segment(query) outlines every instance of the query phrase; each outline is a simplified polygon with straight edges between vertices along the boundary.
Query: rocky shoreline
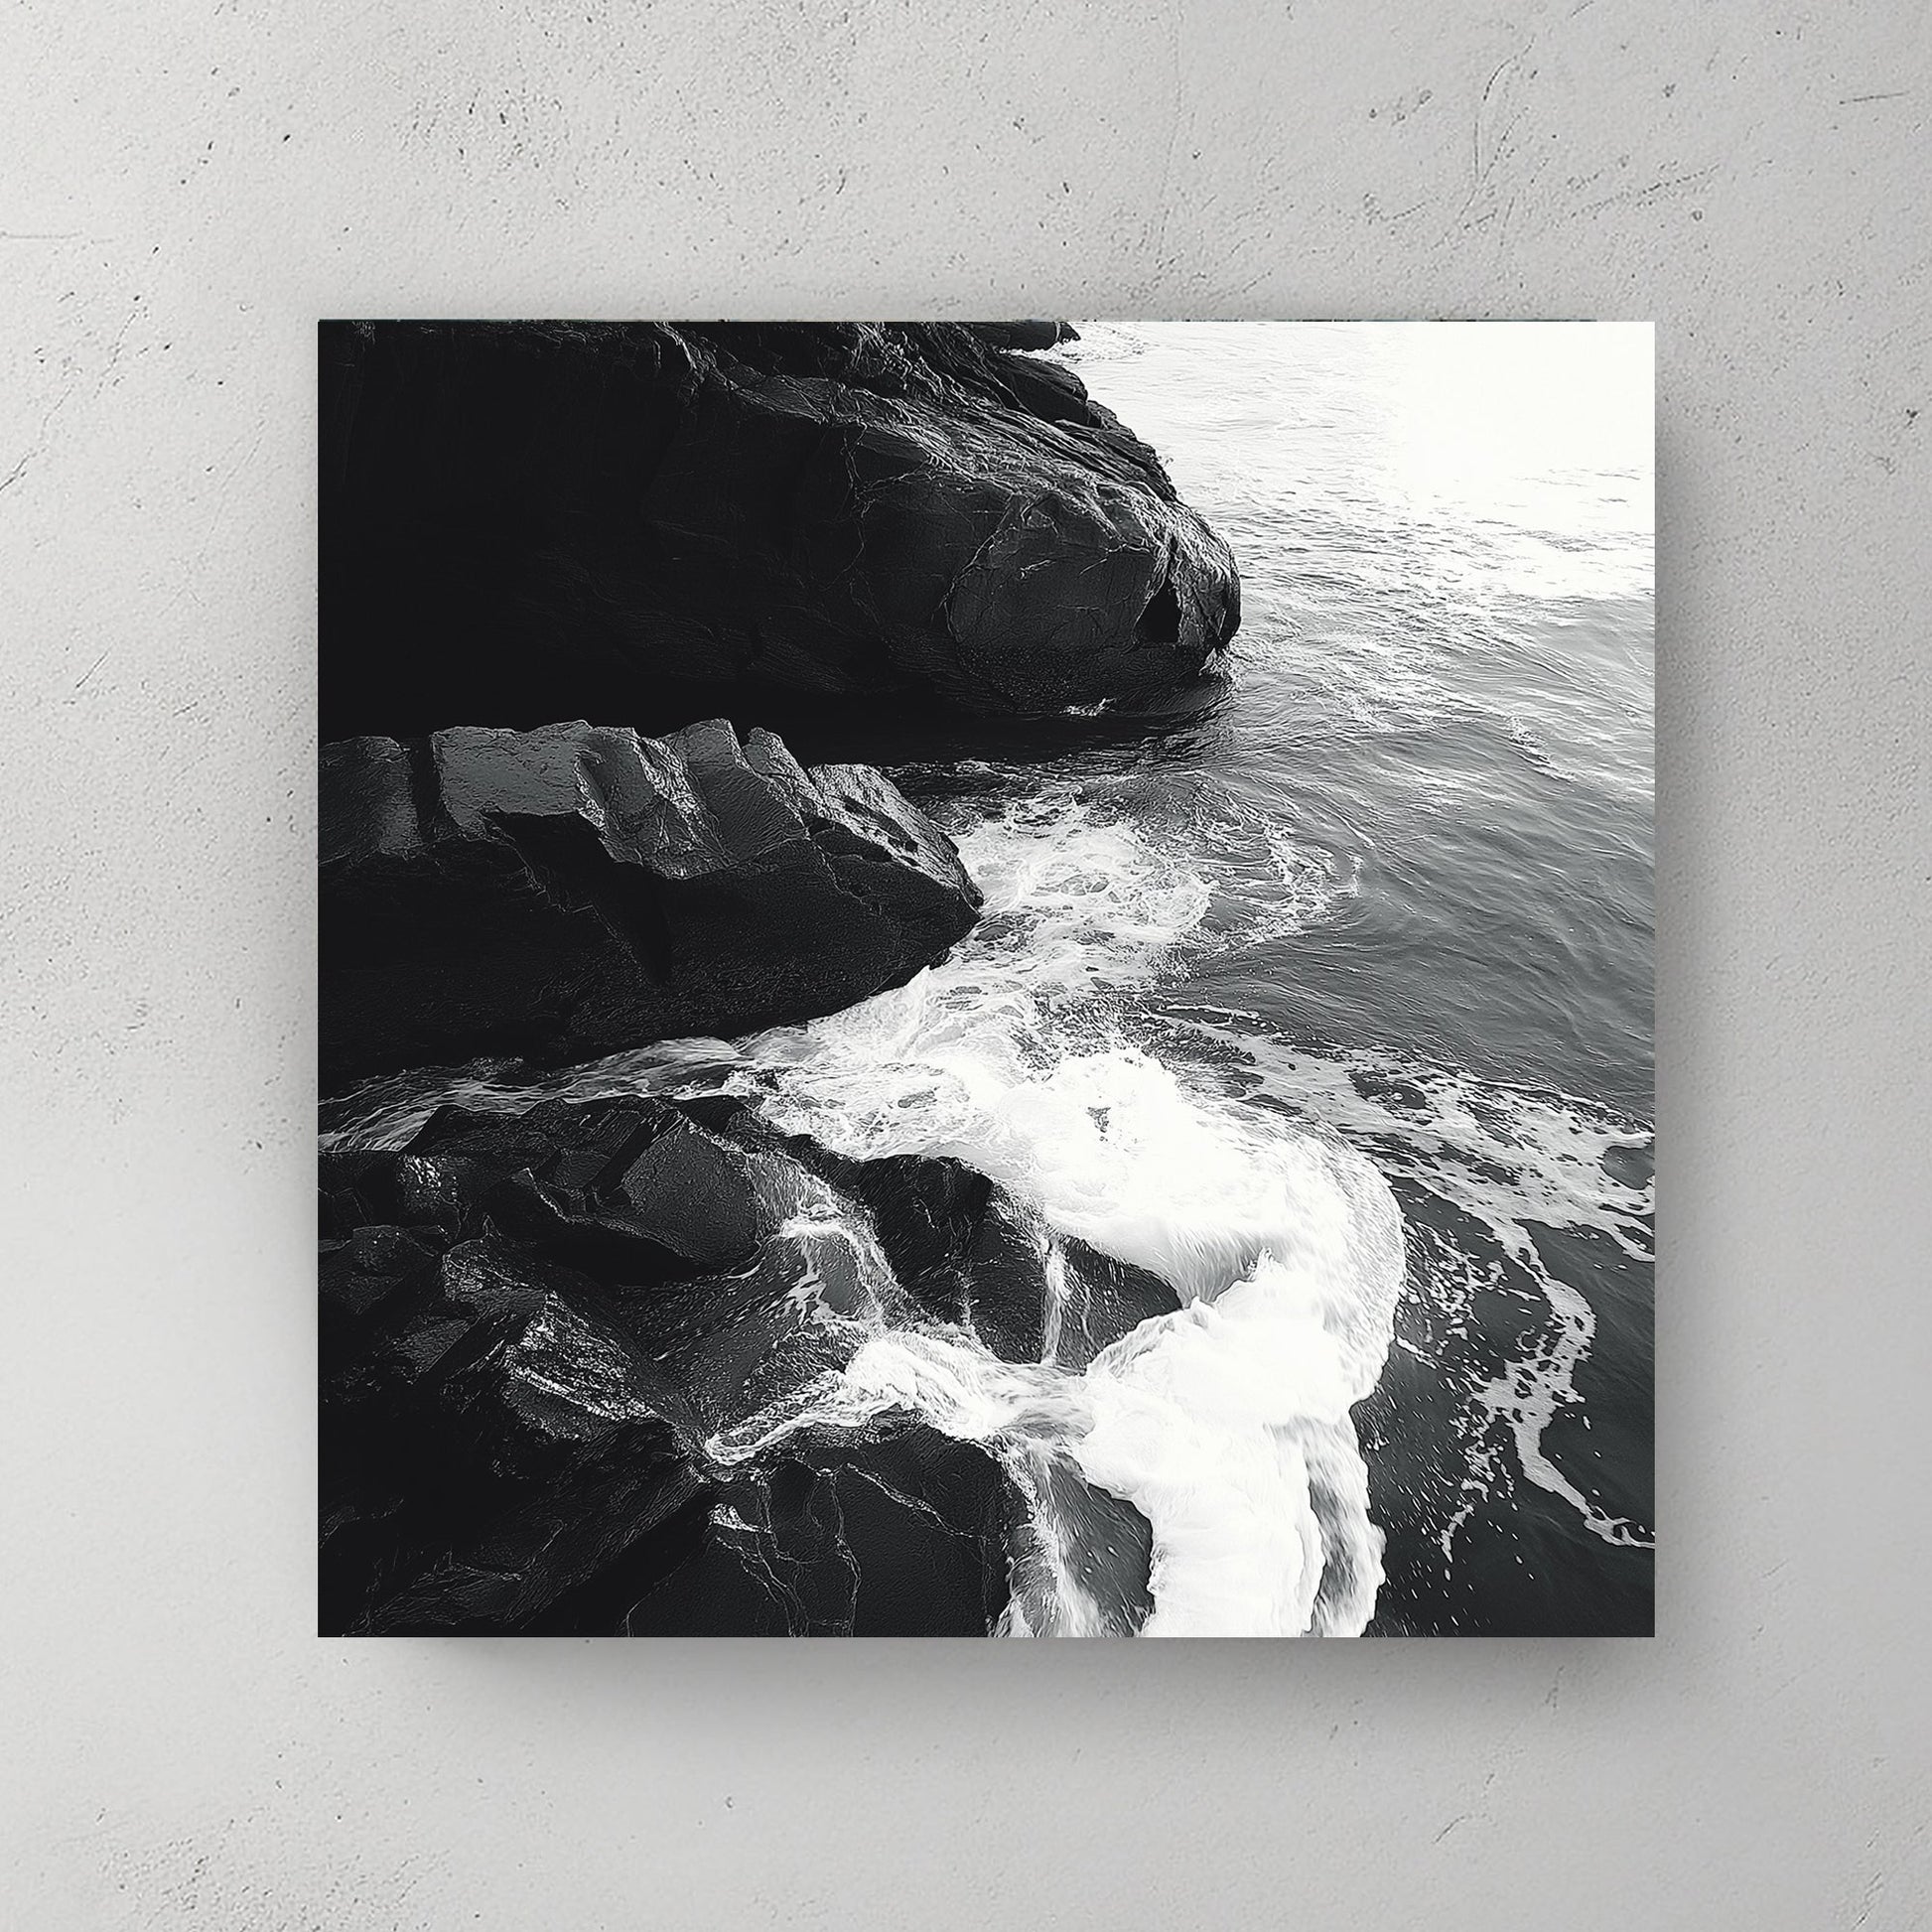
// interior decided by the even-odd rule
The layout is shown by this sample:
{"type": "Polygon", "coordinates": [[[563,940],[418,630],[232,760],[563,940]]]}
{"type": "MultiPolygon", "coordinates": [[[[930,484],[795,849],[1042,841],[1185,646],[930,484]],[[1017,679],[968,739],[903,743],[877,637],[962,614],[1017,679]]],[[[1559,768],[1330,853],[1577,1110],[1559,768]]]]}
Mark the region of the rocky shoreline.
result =
{"type": "MultiPolygon", "coordinates": [[[[520,1629],[617,1566],[634,1580],[660,1559],[707,1549],[704,1628],[719,1634],[847,1629],[871,1620],[876,1581],[850,1551],[851,1485],[916,1547],[893,1557],[895,1614],[929,1633],[982,1633],[1008,1600],[1007,1545],[1027,1512],[1012,1475],[988,1452],[887,1412],[860,1429],[769,1424],[791,1391],[834,1380],[883,1319],[958,1324],[1004,1360],[1080,1366],[1143,1319],[1179,1307],[1156,1277],[1069,1243],[1070,1286],[1048,1282],[1049,1249],[1021,1205],[962,1163],[933,1159],[846,1162],[804,1137],[778,1135],[736,1099],[545,1104],[519,1116],[441,1110],[400,1150],[328,1154],[322,1159],[325,1625],[355,1632],[520,1629]]],[[[665,1627],[641,1584],[621,1612],[637,1627],[665,1627]]]]}
{"type": "MultiPolygon", "coordinates": [[[[327,1097],[383,1074],[493,1057],[559,1066],[666,1038],[739,1035],[847,1009],[940,962],[981,916],[982,897],[946,834],[870,765],[801,765],[771,732],[689,715],[700,694],[787,692],[1025,718],[1161,699],[1208,673],[1239,622],[1238,579],[1228,549],[1175,495],[1157,458],[1041,349],[1062,325],[326,325],[323,345],[322,1090],[327,1097]]],[[[400,1147],[335,1150],[322,1158],[322,1629],[336,1633],[979,1634],[1001,1623],[1048,1494],[1055,1514],[1105,1522],[1113,1565],[1084,1583],[1103,1629],[1131,1634],[1149,1610],[1147,1521],[1063,1462],[1021,1468],[888,1406],[829,1425],[779,1398],[834,1385],[882,1318],[969,1333],[999,1360],[1075,1368],[1178,1300],[1159,1278],[1071,1241],[1049,1241],[1022,1203],[958,1161],[912,1156],[861,1163],[773,1129],[742,1101],[633,1098],[494,1113],[442,1109],[400,1147]]]]}

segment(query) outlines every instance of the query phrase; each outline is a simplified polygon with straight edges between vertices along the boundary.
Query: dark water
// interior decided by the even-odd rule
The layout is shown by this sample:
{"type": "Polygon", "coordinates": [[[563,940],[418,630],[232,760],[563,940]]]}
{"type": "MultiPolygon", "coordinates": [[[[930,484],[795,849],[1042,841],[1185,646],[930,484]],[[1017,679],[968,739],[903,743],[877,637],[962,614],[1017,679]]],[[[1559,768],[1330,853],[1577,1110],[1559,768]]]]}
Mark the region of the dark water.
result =
{"type": "MultiPolygon", "coordinates": [[[[532,1082],[483,1071],[375,1096],[361,1135],[391,1135],[442,1092],[522,1105],[537,1093],[735,1090],[851,1155],[943,1151],[973,1162],[1038,1210],[1043,1245],[1070,1234],[1163,1273],[1191,1303],[1076,1375],[998,1363],[964,1337],[882,1330],[837,1387],[809,1389],[728,1451],[898,1406],[997,1449],[1022,1475],[1059,1458],[1138,1506],[1155,1526],[1154,1632],[1598,1633],[1647,1631],[1651,1614],[1651,466],[1648,332],[1588,327],[1163,325],[1090,329],[1068,354],[1096,394],[1161,451],[1182,492],[1232,544],[1243,572],[1244,618],[1228,685],[1153,716],[1001,727],[766,716],[803,754],[883,762],[951,829],[988,896],[988,917],[944,966],[846,1015],[744,1042],[683,1041],[532,1082]]],[[[1065,1561],[1017,1597],[1016,1630],[1077,1634],[1096,1627],[1065,1561]]],[[[1040,1547],[1084,1554],[1080,1517],[1041,1495],[1040,1547]]],[[[863,1270],[865,1229],[838,1230],[863,1270]]]]}

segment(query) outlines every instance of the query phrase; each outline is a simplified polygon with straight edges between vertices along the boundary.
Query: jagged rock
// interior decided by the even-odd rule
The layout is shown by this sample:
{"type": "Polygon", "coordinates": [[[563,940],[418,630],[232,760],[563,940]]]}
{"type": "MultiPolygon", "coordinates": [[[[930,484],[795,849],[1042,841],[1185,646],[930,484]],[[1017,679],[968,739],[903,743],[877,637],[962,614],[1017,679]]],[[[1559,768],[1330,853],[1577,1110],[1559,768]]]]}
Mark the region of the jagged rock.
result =
{"type": "Polygon", "coordinates": [[[684,1449],[691,1429],[688,1406],[617,1320],[590,1278],[542,1263],[486,1237],[452,1245],[428,1271],[366,1260],[330,1270],[342,1255],[325,1253],[323,1347],[323,1629],[380,1632],[514,1630],[559,1592],[598,1571],[700,1492],[700,1479],[684,1449]],[[345,1315],[345,1277],[369,1299],[345,1315]]]}
{"type": "Polygon", "coordinates": [[[972,323],[964,325],[971,334],[993,347],[1014,350],[1043,350],[1064,343],[1080,341],[1078,332],[1062,321],[1026,320],[1000,323],[972,323]]]}
{"type": "Polygon", "coordinates": [[[651,723],[695,715],[676,694],[687,687],[934,698],[981,712],[1044,715],[1105,700],[1145,700],[1196,680],[1239,623],[1238,576],[1228,547],[1177,497],[1158,459],[1062,365],[1013,348],[1048,346],[1059,325],[738,325],[325,324],[322,345],[322,621],[324,737],[423,735],[457,714],[527,726],[580,711],[651,723]]]}
{"type": "Polygon", "coordinates": [[[982,898],[947,839],[875,770],[850,764],[802,769],[773,736],[712,721],[659,740],[577,722],[527,733],[462,728],[409,744],[369,737],[325,746],[322,770],[321,1060],[324,1091],[384,1070],[490,1054],[581,1059],[659,1038],[734,1033],[825,1015],[901,982],[940,958],[975,922],[982,898]]]}
{"type": "Polygon", "coordinates": [[[1018,1500],[998,1462],[986,1450],[915,1424],[876,1435],[813,1434],[765,1468],[729,1485],[713,1504],[697,1554],[625,1608],[619,1627],[630,1635],[985,1636],[997,1621],[1008,1597],[1006,1543],[1018,1517],[1018,1500]]]}
{"type": "MultiPolygon", "coordinates": [[[[909,1156],[850,1162],[802,1137],[784,1142],[796,1158],[865,1206],[878,1230],[883,1251],[905,1290],[931,1313],[972,1329],[992,1352],[1009,1362],[1049,1361],[1065,1369],[1083,1369],[1103,1347],[1148,1319],[1179,1309],[1178,1298],[1167,1283],[1153,1273],[1103,1254],[1077,1238],[1057,1235],[980,1173],[951,1158],[909,1156]]],[[[749,1115],[738,1133],[762,1131],[749,1115]]]]}
{"type": "MultiPolygon", "coordinates": [[[[853,1163],[771,1127],[729,1097],[676,1103],[641,1098],[545,1104],[515,1117],[444,1108],[399,1149],[326,1154],[322,1168],[323,1629],[370,1632],[515,1630],[985,1634],[1007,1602],[1010,1553],[1025,1545],[1026,1500],[992,1454],[893,1412],[831,1426],[822,1399],[857,1349],[883,1329],[957,1320],[1011,1361],[1046,1352],[1051,1249],[1004,1193],[953,1161],[853,1163]]],[[[1119,1628],[1145,1616],[1148,1542],[1139,1513],[1083,1483],[1067,1462],[1038,1471],[1058,1517],[1097,1526],[1089,1593],[1119,1628]]],[[[1131,1326],[1124,1300],[1075,1352],[1131,1326]]]]}

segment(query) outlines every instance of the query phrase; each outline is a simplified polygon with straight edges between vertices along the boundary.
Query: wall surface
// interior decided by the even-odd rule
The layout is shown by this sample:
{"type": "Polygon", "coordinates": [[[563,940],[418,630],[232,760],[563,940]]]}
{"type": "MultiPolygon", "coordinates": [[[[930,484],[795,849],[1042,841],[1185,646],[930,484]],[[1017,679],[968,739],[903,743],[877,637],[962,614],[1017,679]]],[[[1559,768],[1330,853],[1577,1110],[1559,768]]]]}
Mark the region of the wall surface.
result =
{"type": "Polygon", "coordinates": [[[1508,0],[1444,8],[1390,0],[1043,0],[345,6],[69,4],[11,7],[0,25],[0,704],[7,830],[0,896],[0,1549],[2,1917],[29,1928],[1108,1926],[1909,1928],[1932,1920],[1926,1508],[1932,890],[1926,847],[1932,428],[1927,14],[1914,0],[1823,7],[1508,0]],[[322,1642],[313,1638],[313,324],[320,315],[1612,316],[1660,324],[1660,1639],[1647,1643],[1089,1646],[322,1642]]]}

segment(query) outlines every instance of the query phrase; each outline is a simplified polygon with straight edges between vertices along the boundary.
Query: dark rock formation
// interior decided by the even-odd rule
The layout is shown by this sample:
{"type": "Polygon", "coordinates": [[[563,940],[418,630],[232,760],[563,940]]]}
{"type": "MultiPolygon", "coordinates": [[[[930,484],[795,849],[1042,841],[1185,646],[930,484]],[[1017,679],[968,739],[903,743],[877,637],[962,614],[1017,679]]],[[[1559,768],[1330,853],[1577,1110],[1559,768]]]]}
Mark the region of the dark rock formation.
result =
{"type": "Polygon", "coordinates": [[[986,1176],[954,1159],[904,1155],[867,1162],[847,1161],[805,1140],[791,1143],[810,1166],[872,1214],[887,1258],[906,1292],[932,1314],[974,1330],[993,1353],[1012,1362],[1050,1360],[1063,1368],[1083,1369],[1100,1349],[1150,1317],[1174,1311],[1180,1304],[1171,1287],[1149,1271],[1115,1260],[1076,1238],[1053,1235],[986,1176]]]}
{"type": "Polygon", "coordinates": [[[322,774],[321,1059],[324,1091],[380,1071],[490,1054],[579,1059],[665,1037],[735,1033],[826,1015],[903,981],[940,958],[974,923],[982,899],[948,840],[876,771],[852,764],[801,769],[775,738],[713,721],[658,741],[576,722],[529,733],[461,728],[408,744],[372,737],[326,746],[322,774]]]}
{"type": "Polygon", "coordinates": [[[695,1556],[628,1603],[615,1627],[629,1635],[809,1636],[986,1636],[1005,1607],[1009,1589],[1006,1548],[1020,1505],[998,1463],[982,1449],[914,1423],[869,1438],[811,1432],[759,1469],[722,1486],[695,1556]]]}
{"type": "Polygon", "coordinates": [[[1059,325],[396,324],[324,325],[322,344],[322,617],[324,737],[421,735],[461,715],[525,726],[581,711],[654,724],[679,713],[681,687],[849,694],[854,703],[901,693],[986,712],[1042,715],[1106,700],[1145,700],[1194,680],[1238,624],[1238,581],[1230,551],[1177,497],[1158,459],[1057,362],[1013,350],[1058,340],[1059,325]]]}
{"type": "Polygon", "coordinates": [[[1026,320],[1000,323],[971,323],[963,326],[976,338],[994,347],[1012,350],[1043,350],[1064,343],[1080,341],[1078,332],[1063,321],[1026,320]]]}
{"type": "MultiPolygon", "coordinates": [[[[985,1634],[1007,1601],[1010,1555],[1027,1543],[1026,1501],[993,1456],[900,1414],[838,1422],[825,1400],[855,1350],[884,1329],[962,1319],[1009,1359],[1039,1358],[1058,1268],[1002,1191],[952,1162],[850,1162],[770,1129],[736,1100],[637,1100],[546,1104],[518,1117],[444,1109],[402,1149],[326,1154],[322,1173],[322,1625],[326,1632],[615,1631],[704,1633],[985,1634]]],[[[1147,1527],[1135,1511],[1049,1459],[1035,1480],[1060,1520],[1089,1524],[1090,1592],[1120,1628],[1146,1615],[1147,1527]]],[[[1153,1278],[1076,1256],[1068,1272],[1106,1282],[1077,1321],[1076,1358],[1176,1303],[1153,1278]]]]}

